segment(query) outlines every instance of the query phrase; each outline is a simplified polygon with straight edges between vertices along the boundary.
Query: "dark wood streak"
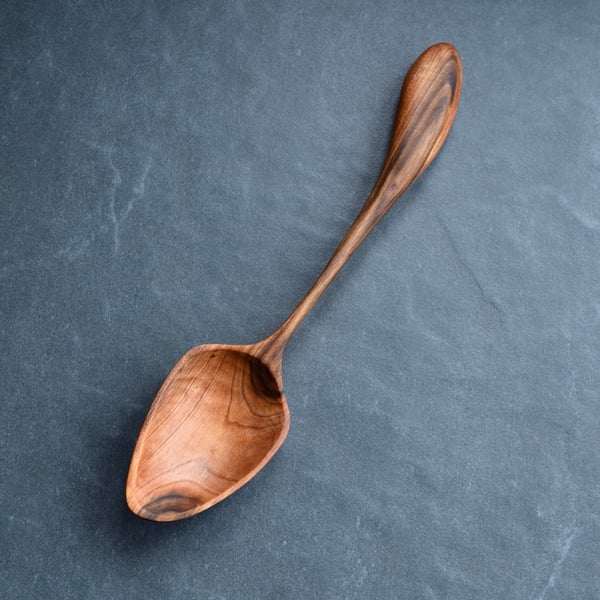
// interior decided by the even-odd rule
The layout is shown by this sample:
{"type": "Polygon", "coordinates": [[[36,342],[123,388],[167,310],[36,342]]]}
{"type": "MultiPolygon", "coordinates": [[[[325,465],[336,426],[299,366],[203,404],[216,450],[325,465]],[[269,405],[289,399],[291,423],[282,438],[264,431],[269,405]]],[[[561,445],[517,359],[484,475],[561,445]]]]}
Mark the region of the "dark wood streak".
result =
{"type": "Polygon", "coordinates": [[[189,510],[195,506],[197,502],[197,499],[177,494],[167,494],[153,500],[146,505],[146,510],[156,518],[161,515],[166,515],[172,513],[178,514],[189,510]]]}
{"type": "MultiPolygon", "coordinates": [[[[193,464],[197,463],[197,459],[195,458],[176,465],[169,469],[165,471],[159,472],[153,477],[152,477],[146,481],[146,485],[154,482],[163,476],[167,474],[172,474],[183,467],[193,464]]],[[[153,487],[147,494],[144,498],[151,496],[156,496],[156,488],[153,487]]]]}
{"type": "Polygon", "coordinates": [[[251,366],[250,370],[252,387],[257,394],[278,401],[283,394],[283,392],[270,370],[262,361],[250,355],[247,356],[251,366]]]}
{"type": "Polygon", "coordinates": [[[420,175],[438,153],[448,134],[458,106],[462,79],[460,57],[450,44],[438,44],[425,51],[410,69],[403,85],[390,148],[379,176],[364,206],[315,283],[284,323],[267,338],[255,344],[242,346],[222,345],[204,345],[192,349],[180,359],[159,390],[142,429],[132,459],[127,483],[126,498],[132,511],[144,518],[162,521],[181,519],[205,510],[237,490],[248,481],[267,463],[283,442],[289,430],[290,419],[282,382],[282,358],[287,341],[356,249],[400,196],[420,175]]]}

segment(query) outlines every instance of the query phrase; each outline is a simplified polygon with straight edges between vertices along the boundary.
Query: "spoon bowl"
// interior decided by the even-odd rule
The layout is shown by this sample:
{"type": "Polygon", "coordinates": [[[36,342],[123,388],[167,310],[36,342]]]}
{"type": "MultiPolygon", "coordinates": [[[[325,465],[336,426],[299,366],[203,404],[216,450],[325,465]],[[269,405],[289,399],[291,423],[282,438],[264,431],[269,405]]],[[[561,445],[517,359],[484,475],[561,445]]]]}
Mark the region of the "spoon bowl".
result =
{"type": "Polygon", "coordinates": [[[172,370],[159,391],[144,424],[132,459],[127,488],[127,501],[133,512],[145,518],[160,521],[180,519],[206,509],[235,491],[253,476],[271,457],[283,442],[289,429],[290,420],[288,407],[282,391],[280,373],[275,373],[253,353],[254,346],[203,345],[188,351],[172,370]]]}
{"type": "Polygon", "coordinates": [[[289,429],[290,419],[282,384],[282,356],[290,337],[356,249],[388,210],[429,165],[441,148],[449,132],[458,106],[462,77],[461,59],[453,46],[442,43],[429,48],[413,64],[403,83],[396,122],[387,156],[378,179],[364,206],[313,286],[282,325],[263,341],[247,346],[213,345],[198,346],[183,356],[168,376],[154,401],[139,435],[132,459],[126,489],[127,502],[133,512],[144,518],[160,521],[171,521],[191,516],[208,508],[228,496],[252,478],[268,461],[282,444],[289,429]]]}

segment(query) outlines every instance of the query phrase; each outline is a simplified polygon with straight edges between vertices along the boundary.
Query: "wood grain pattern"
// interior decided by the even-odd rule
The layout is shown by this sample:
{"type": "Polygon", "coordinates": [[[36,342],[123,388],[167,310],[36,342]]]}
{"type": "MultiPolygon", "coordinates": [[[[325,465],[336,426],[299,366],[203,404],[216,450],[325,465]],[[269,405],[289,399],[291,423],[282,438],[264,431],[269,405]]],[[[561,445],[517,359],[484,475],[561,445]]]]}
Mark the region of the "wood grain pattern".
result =
{"type": "Polygon", "coordinates": [[[283,392],[282,363],[284,349],[292,334],[352,254],[386,212],[425,169],[437,154],[448,134],[458,106],[462,77],[460,57],[450,44],[437,44],[424,52],[411,68],[403,84],[396,122],[389,151],[377,181],[363,208],[313,286],[282,325],[263,341],[247,346],[213,345],[198,346],[183,356],[168,376],[155,399],[140,433],[132,459],[126,489],[127,502],[133,512],[147,519],[167,521],[185,518],[208,508],[240,488],[264,466],[282,444],[289,429],[289,412],[283,392]]]}
{"type": "Polygon", "coordinates": [[[198,512],[197,507],[207,508],[227,496],[253,476],[283,442],[289,428],[289,413],[281,391],[281,381],[276,381],[261,361],[246,352],[244,347],[208,346],[195,347],[182,357],[160,389],[143,426],[131,465],[126,497],[131,508],[142,517],[157,520],[170,520],[198,512]]]}

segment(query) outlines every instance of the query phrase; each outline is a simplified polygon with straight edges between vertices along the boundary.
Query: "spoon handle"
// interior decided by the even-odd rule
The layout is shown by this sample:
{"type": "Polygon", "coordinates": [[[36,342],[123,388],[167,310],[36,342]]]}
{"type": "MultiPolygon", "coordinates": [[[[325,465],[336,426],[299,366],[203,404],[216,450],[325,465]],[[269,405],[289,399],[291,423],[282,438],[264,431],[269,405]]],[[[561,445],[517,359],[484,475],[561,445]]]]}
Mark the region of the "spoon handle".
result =
{"type": "Polygon", "coordinates": [[[282,325],[259,345],[262,359],[266,362],[275,364],[280,362],[287,341],[346,262],[387,211],[428,166],[440,150],[450,130],[458,106],[462,80],[462,68],[459,54],[451,44],[439,43],[427,49],[412,65],[403,83],[394,131],[387,156],[375,185],[359,214],[316,281],[309,291],[282,325]]]}

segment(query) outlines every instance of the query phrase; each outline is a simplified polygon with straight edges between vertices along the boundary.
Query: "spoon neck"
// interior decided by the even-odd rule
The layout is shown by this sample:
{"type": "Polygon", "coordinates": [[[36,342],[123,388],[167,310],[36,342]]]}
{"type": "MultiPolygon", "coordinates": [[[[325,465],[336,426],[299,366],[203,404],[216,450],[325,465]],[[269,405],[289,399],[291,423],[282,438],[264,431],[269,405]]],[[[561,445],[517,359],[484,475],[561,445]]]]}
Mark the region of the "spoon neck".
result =
{"type": "Polygon", "coordinates": [[[339,245],[337,249],[311,288],[281,325],[269,336],[257,344],[257,355],[266,363],[273,367],[281,364],[285,347],[297,329],[353,253],[374,225],[374,222],[364,218],[367,209],[364,209],[339,245]]]}
{"type": "Polygon", "coordinates": [[[268,367],[277,380],[281,383],[282,379],[282,370],[283,354],[289,338],[278,335],[281,329],[279,328],[266,338],[253,345],[252,350],[252,354],[258,358],[264,365],[268,367]]]}

